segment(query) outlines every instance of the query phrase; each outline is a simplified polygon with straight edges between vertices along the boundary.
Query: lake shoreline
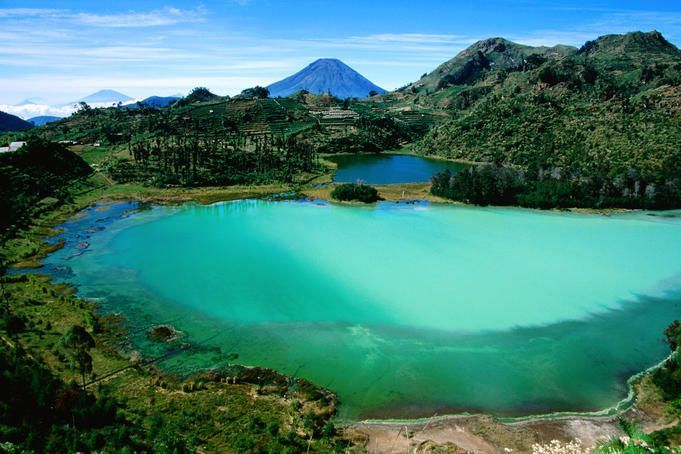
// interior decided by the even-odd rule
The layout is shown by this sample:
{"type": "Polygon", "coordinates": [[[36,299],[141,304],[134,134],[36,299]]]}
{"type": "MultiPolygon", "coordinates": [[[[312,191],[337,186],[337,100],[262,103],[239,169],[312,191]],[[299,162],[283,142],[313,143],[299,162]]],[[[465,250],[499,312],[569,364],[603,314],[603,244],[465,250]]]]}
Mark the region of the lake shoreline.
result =
{"type": "MultiPolygon", "coordinates": [[[[550,431],[555,430],[555,425],[570,426],[577,422],[590,422],[587,426],[593,429],[593,425],[602,426],[607,433],[618,432],[616,416],[629,414],[646,415],[646,409],[640,409],[639,401],[649,373],[661,364],[635,374],[628,382],[629,393],[633,393],[633,398],[627,408],[620,408],[610,415],[593,414],[595,412],[560,414],[551,413],[512,418],[495,417],[489,414],[479,414],[471,415],[466,413],[443,415],[427,418],[388,420],[340,421],[349,430],[369,435],[369,445],[387,434],[396,435],[406,426],[411,430],[421,430],[425,432],[438,428],[448,433],[463,419],[490,427],[520,426],[528,430],[550,431]],[[629,383],[632,379],[636,379],[636,383],[629,383]]],[[[280,193],[282,189],[292,189],[283,185],[269,185],[271,186],[207,188],[188,189],[180,188],[171,188],[138,193],[131,197],[131,193],[106,194],[101,197],[79,201],[62,209],[60,213],[53,213],[48,220],[40,220],[34,227],[38,229],[31,236],[42,245],[40,250],[28,259],[31,263],[36,263],[59,248],[59,244],[52,244],[44,242],[58,233],[56,227],[75,216],[84,209],[98,204],[117,203],[125,201],[133,201],[154,205],[181,205],[189,202],[198,203],[202,205],[263,197],[280,193]]],[[[641,210],[595,211],[587,210],[588,214],[608,215],[614,213],[643,211],[641,210]]],[[[408,184],[413,190],[426,191],[427,183],[408,184]]],[[[394,187],[393,193],[401,191],[403,185],[380,185],[394,187]]],[[[444,200],[442,204],[468,206],[465,204],[444,200]]],[[[387,201],[400,203],[406,201],[401,196],[387,201]]],[[[430,202],[440,203],[440,200],[425,199],[430,202]]],[[[651,427],[660,425],[659,421],[655,421],[651,427]]],[[[547,210],[551,211],[573,211],[571,210],[547,210]]],[[[601,411],[612,410],[612,407],[601,411]]]]}

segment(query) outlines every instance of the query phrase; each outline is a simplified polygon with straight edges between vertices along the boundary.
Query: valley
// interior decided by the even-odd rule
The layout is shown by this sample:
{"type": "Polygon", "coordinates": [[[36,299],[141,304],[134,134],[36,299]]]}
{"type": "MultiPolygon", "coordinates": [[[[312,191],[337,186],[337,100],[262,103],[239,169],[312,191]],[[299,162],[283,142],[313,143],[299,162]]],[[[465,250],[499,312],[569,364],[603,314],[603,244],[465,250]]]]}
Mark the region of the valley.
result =
{"type": "Polygon", "coordinates": [[[3,381],[36,407],[72,395],[63,412],[39,421],[17,411],[5,433],[36,451],[48,450],[47,440],[70,451],[104,448],[165,452],[365,452],[539,452],[553,440],[603,452],[623,434],[661,447],[680,443],[678,365],[679,274],[681,187],[681,51],[657,32],[602,36],[581,46],[531,47],[496,38],[479,41],[417,81],[387,93],[339,61],[323,59],[277,85],[255,86],[228,98],[199,86],[180,99],[159,98],[132,106],[93,107],[84,101],[73,115],[34,127],[10,119],[0,143],[27,142],[20,150],[0,154],[0,199],[3,366],[16,372],[3,381]],[[75,357],[68,347],[75,325],[92,336],[92,345],[75,357]],[[375,191],[375,204],[337,198],[337,187],[375,191]],[[355,91],[332,92],[330,73],[352,73],[355,91]],[[30,369],[49,392],[46,397],[21,382],[30,369]],[[82,434],[73,435],[65,418],[77,411],[82,434]],[[113,429],[120,435],[107,441],[101,435],[113,429]]]}

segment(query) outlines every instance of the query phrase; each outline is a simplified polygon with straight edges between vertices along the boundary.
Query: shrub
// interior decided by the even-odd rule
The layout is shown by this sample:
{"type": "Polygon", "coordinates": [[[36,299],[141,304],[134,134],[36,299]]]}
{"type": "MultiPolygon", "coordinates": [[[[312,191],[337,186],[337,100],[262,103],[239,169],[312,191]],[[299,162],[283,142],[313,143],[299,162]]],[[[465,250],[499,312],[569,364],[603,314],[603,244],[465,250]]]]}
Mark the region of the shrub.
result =
{"type": "Polygon", "coordinates": [[[372,203],[379,200],[378,191],[374,188],[368,185],[361,183],[350,183],[348,184],[342,184],[335,187],[331,193],[331,197],[337,200],[344,201],[360,201],[366,203],[372,203]]]}
{"type": "Polygon", "coordinates": [[[660,368],[656,369],[652,376],[654,383],[661,389],[664,400],[674,401],[677,406],[681,403],[677,400],[681,399],[681,355],[678,354],[679,342],[681,339],[681,323],[676,319],[665,331],[665,340],[668,344],[673,354],[660,368]]]}

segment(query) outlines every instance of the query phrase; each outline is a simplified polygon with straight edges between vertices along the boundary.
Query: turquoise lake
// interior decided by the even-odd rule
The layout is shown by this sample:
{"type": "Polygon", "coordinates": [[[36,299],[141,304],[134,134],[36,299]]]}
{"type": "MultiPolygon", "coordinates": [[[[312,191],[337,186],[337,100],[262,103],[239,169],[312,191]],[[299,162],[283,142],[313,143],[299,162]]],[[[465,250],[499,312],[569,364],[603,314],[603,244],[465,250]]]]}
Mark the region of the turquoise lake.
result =
{"type": "Polygon", "coordinates": [[[333,178],[335,182],[344,183],[351,183],[362,181],[368,184],[390,184],[424,182],[429,182],[432,176],[447,169],[454,173],[462,168],[469,167],[469,165],[455,162],[408,155],[378,153],[374,154],[354,154],[331,156],[326,158],[338,166],[333,178]]]}
{"type": "Polygon", "coordinates": [[[344,419],[418,417],[466,411],[479,411],[501,415],[524,415],[557,411],[589,411],[607,408],[627,396],[627,378],[665,358],[668,348],[661,340],[664,328],[681,314],[681,218],[640,213],[606,216],[511,209],[383,203],[365,207],[333,205],[321,202],[278,202],[247,200],[203,206],[156,207],[131,213],[134,203],[96,207],[63,226],[67,246],[45,259],[46,271],[77,286],[80,295],[100,302],[103,311],[121,313],[127,319],[134,347],[147,356],[160,355],[166,347],[146,340],[146,329],[158,323],[170,323],[182,332],[182,341],[202,347],[162,362],[160,366],[181,374],[226,363],[230,354],[239,355],[233,362],[269,367],[311,380],[336,392],[341,402],[340,415],[344,419]]]}

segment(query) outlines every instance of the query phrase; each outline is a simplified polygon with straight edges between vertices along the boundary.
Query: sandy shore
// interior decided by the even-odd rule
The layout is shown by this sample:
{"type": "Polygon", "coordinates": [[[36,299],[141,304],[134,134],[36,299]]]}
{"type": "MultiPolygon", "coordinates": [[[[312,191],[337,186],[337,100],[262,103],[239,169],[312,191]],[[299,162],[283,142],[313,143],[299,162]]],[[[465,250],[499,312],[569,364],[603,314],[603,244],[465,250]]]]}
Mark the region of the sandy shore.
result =
{"type": "Polygon", "coordinates": [[[648,433],[678,424],[679,420],[668,413],[656,389],[650,385],[648,377],[644,376],[634,387],[637,397],[635,404],[621,413],[605,416],[558,416],[554,418],[542,416],[507,422],[488,415],[457,415],[410,421],[363,421],[350,425],[347,429],[349,436],[370,453],[441,452],[464,453],[504,453],[509,452],[530,453],[534,444],[546,445],[555,439],[564,444],[578,440],[583,448],[593,448],[598,442],[623,435],[617,417],[638,421],[644,432],[648,433]]]}

